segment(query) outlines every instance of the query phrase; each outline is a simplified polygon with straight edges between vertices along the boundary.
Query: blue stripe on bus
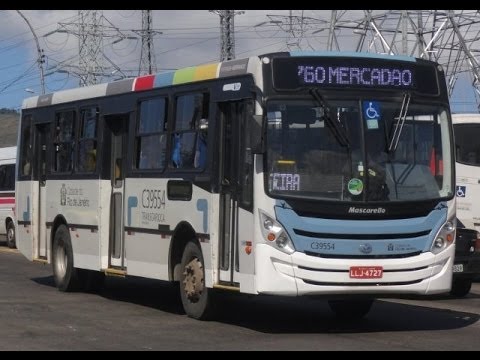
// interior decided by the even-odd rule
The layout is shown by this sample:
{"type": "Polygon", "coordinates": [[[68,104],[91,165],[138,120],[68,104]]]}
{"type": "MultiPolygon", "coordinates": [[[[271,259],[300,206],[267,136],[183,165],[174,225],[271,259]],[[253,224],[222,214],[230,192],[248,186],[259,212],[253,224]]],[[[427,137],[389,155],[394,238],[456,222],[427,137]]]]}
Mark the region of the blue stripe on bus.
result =
{"type": "Polygon", "coordinates": [[[198,211],[201,212],[202,212],[203,222],[203,232],[206,233],[208,232],[208,201],[205,199],[198,199],[197,202],[196,206],[198,211]]]}
{"type": "Polygon", "coordinates": [[[367,255],[395,255],[409,253],[417,251],[426,252],[430,249],[434,236],[446,220],[447,214],[447,208],[432,211],[428,216],[410,219],[380,220],[356,220],[311,218],[298,216],[293,210],[279,206],[274,206],[277,219],[284,227],[292,240],[297,251],[322,253],[330,255],[362,255],[359,245],[369,243],[373,250],[367,255]],[[317,233],[342,234],[374,234],[376,238],[371,240],[349,239],[315,238],[295,234],[295,229],[317,233]],[[431,229],[428,235],[413,237],[408,237],[408,234],[404,238],[388,239],[380,239],[382,234],[391,234],[419,233],[431,229]],[[326,245],[317,245],[320,243],[329,243],[326,245]],[[334,248],[330,247],[334,243],[334,248]]]}
{"type": "Polygon", "coordinates": [[[164,87],[172,85],[173,81],[174,73],[176,72],[170,72],[166,73],[156,74],[153,86],[155,88],[160,87],[164,87]]]}
{"type": "Polygon", "coordinates": [[[399,60],[403,61],[416,62],[416,59],[413,57],[402,55],[390,55],[374,53],[358,52],[352,52],[330,51],[293,51],[289,53],[293,57],[306,57],[310,56],[327,57],[352,57],[371,58],[375,58],[389,60],[399,60]]]}

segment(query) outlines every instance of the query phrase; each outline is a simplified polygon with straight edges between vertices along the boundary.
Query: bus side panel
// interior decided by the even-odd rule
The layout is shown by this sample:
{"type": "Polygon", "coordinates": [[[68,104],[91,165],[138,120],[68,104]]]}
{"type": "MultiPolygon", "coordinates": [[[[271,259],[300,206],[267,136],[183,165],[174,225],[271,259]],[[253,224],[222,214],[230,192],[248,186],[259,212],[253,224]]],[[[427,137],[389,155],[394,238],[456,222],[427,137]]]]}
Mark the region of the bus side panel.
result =
{"type": "Polygon", "coordinates": [[[98,230],[99,242],[100,265],[100,269],[107,269],[109,266],[109,247],[110,207],[112,190],[111,181],[109,180],[99,180],[99,198],[98,221],[99,226],[98,230]]]}
{"type": "Polygon", "coordinates": [[[254,264],[254,256],[251,252],[253,248],[254,230],[254,216],[252,212],[239,208],[238,213],[238,222],[239,226],[238,237],[238,254],[239,272],[234,272],[234,281],[240,284],[240,291],[243,293],[256,293],[255,286],[254,275],[255,271],[254,264]]]}
{"type": "Polygon", "coordinates": [[[17,218],[16,239],[16,245],[18,249],[25,257],[31,261],[34,257],[34,245],[32,227],[31,221],[32,217],[32,188],[34,182],[28,181],[21,181],[16,183],[16,214],[17,218]]]}
{"type": "Polygon", "coordinates": [[[457,177],[456,175],[457,197],[457,218],[463,223],[466,228],[475,229],[480,232],[480,171],[478,171],[476,167],[456,163],[457,177]]]}
{"type": "Polygon", "coordinates": [[[205,264],[206,273],[210,275],[205,279],[207,286],[212,286],[211,269],[211,253],[209,236],[204,236],[210,234],[209,215],[211,194],[193,185],[191,200],[169,200],[167,194],[167,184],[169,179],[136,179],[126,179],[125,205],[126,247],[127,270],[129,275],[135,275],[166,280],[170,279],[168,271],[170,248],[173,233],[179,223],[183,222],[191,225],[201,243],[205,264]]]}
{"type": "MultiPolygon", "coordinates": [[[[77,268],[99,270],[100,264],[100,258],[99,233],[98,229],[99,225],[99,180],[49,180],[47,183],[47,223],[53,223],[58,215],[62,215],[65,219],[69,228],[74,256],[74,266],[77,268]]],[[[54,237],[47,237],[48,240],[54,237]]]]}
{"type": "Polygon", "coordinates": [[[171,230],[172,224],[167,222],[167,217],[165,205],[166,195],[166,179],[125,179],[125,191],[124,222],[126,230],[125,235],[125,249],[128,274],[164,280],[168,280],[168,257],[171,238],[170,232],[159,230],[163,226],[171,230]]]}

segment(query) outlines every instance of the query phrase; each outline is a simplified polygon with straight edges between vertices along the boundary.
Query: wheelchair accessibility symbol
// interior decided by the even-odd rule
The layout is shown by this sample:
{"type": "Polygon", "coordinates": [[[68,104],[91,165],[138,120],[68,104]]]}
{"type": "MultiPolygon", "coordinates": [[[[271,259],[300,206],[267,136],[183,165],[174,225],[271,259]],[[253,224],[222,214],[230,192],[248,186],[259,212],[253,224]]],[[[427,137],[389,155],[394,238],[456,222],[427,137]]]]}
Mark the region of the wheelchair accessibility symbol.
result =
{"type": "Polygon", "coordinates": [[[364,115],[367,120],[378,119],[380,118],[380,106],[378,102],[374,101],[364,101],[363,104],[363,109],[364,115]]]}
{"type": "Polygon", "coordinates": [[[466,186],[457,186],[456,189],[456,196],[459,197],[465,197],[466,193],[466,186]]]}

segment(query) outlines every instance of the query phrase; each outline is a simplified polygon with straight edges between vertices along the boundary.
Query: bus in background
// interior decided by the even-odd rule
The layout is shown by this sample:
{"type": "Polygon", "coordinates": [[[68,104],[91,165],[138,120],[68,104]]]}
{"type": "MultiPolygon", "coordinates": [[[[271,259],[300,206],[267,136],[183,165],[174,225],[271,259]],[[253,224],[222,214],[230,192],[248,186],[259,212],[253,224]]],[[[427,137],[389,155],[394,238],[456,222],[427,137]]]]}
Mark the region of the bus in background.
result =
{"type": "Polygon", "coordinates": [[[338,316],[361,317],[369,311],[376,297],[449,292],[451,286],[455,231],[454,162],[452,125],[443,69],[434,62],[408,57],[371,54],[324,52],[282,52],[204,65],[24,99],[19,130],[19,163],[17,177],[18,249],[30,260],[52,263],[55,282],[61,292],[100,284],[105,275],[130,275],[178,282],[183,306],[188,316],[203,320],[212,315],[217,290],[254,294],[301,296],[324,296],[338,316]]]}
{"type": "Polygon", "coordinates": [[[14,215],[15,209],[15,170],[16,164],[17,146],[7,147],[0,148],[0,235],[5,237],[7,246],[14,249],[16,245],[15,240],[15,219],[14,215]]]}
{"type": "Polygon", "coordinates": [[[457,208],[457,217],[464,227],[480,231],[480,130],[480,114],[453,114],[452,117],[455,139],[456,165],[456,186],[457,208]]]}
{"type": "Polygon", "coordinates": [[[464,296],[469,293],[473,280],[480,275],[480,150],[480,114],[453,114],[452,118],[454,130],[456,161],[456,187],[457,209],[457,227],[456,254],[453,272],[452,294],[456,296],[464,296]]]}

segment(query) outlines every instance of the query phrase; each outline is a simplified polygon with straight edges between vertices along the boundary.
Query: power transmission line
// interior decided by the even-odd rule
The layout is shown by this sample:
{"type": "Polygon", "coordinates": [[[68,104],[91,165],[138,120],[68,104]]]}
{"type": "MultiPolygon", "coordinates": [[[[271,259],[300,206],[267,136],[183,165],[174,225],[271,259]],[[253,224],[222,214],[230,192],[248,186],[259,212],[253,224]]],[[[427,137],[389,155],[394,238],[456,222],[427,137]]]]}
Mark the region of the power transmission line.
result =
{"type": "Polygon", "coordinates": [[[245,13],[242,11],[235,12],[235,10],[211,10],[210,12],[217,14],[220,18],[221,43],[220,50],[220,61],[230,60],[235,58],[235,40],[234,19],[235,15],[239,15],[245,13]]]}
{"type": "Polygon", "coordinates": [[[106,38],[112,39],[114,43],[129,38],[103,16],[103,11],[97,10],[79,10],[77,21],[65,23],[59,23],[58,29],[43,36],[47,36],[56,32],[71,34],[77,37],[79,46],[78,53],[78,66],[74,62],[64,63],[61,68],[50,69],[56,71],[60,70],[68,72],[78,77],[80,86],[85,86],[99,83],[103,77],[108,77],[112,75],[111,67],[113,67],[115,72],[123,73],[113,61],[106,56],[103,50],[103,43],[106,38]]]}
{"type": "Polygon", "coordinates": [[[151,30],[153,29],[152,20],[152,10],[142,10],[142,29],[140,34],[142,43],[139,68],[138,75],[152,74],[157,72],[154,49],[153,38],[154,34],[161,34],[161,32],[151,30]]]}

